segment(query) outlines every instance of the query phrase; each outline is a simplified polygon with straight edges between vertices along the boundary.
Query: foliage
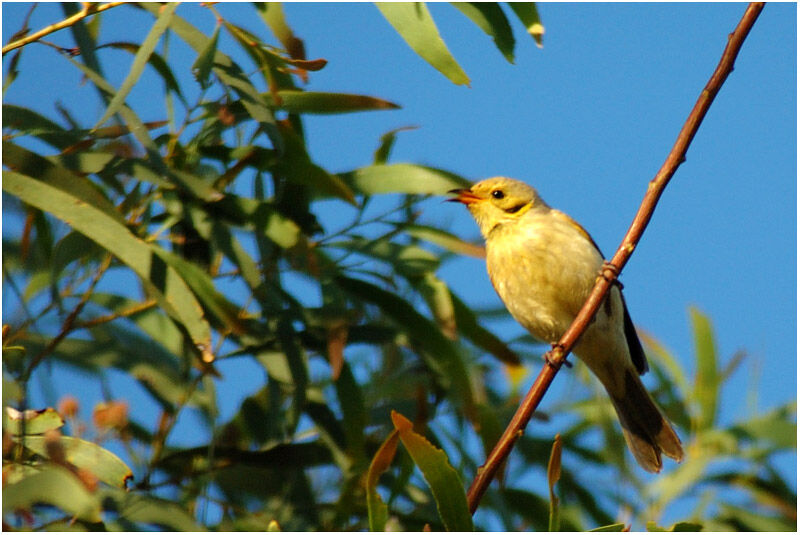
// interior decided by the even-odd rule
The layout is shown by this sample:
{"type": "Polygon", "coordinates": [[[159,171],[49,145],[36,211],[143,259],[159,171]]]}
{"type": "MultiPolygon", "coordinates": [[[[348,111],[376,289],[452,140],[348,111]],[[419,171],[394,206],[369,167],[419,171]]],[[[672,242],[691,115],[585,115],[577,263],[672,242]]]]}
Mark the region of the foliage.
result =
{"type": "MultiPolygon", "coordinates": [[[[21,55],[56,51],[85,77],[104,105],[94,125],[77,124],[62,106],[61,121],[11,103],[3,103],[4,222],[20,231],[3,242],[4,291],[15,294],[18,308],[3,311],[3,526],[42,529],[294,530],[419,529],[472,529],[463,490],[513,412],[518,395],[488,371],[498,367],[519,375],[519,353],[482,325],[486,314],[472,310],[435,272],[454,254],[480,254],[480,248],[419,222],[414,207],[425,195],[439,195],[468,182],[446,170],[389,161],[397,130],[383,136],[374,161],[345,173],[332,173],[310,156],[304,135],[304,116],[393,109],[396,104],[368,95],[308,92],[300,84],[326,64],[324,59],[308,59],[276,3],[253,7],[283,48],[264,43],[254,32],[227,20],[212,7],[145,4],[119,7],[72,24],[75,50],[40,42],[10,53],[5,89],[25,65],[21,55]],[[138,383],[159,408],[158,418],[107,393],[107,402],[94,408],[92,425],[78,418],[79,399],[65,397],[58,408],[29,408],[31,382],[46,367],[79,369],[106,386],[112,374],[138,383]],[[244,363],[259,370],[265,386],[247,395],[232,418],[221,419],[216,381],[222,371],[244,363]],[[125,101],[148,68],[164,82],[165,120],[145,122],[125,101]],[[152,15],[153,27],[141,43],[97,42],[100,20],[126,14],[152,15]],[[133,54],[129,72],[117,89],[104,77],[102,63],[110,52],[133,54]],[[209,38],[180,15],[185,9],[208,10],[218,23],[209,38]],[[201,423],[190,447],[175,434],[177,420],[189,412],[201,423]],[[168,42],[183,40],[195,53],[192,65],[170,60],[168,42]],[[319,215],[330,205],[352,221],[339,229],[319,215]],[[227,35],[240,49],[221,50],[227,35]]],[[[796,450],[794,404],[723,427],[716,418],[719,394],[740,358],[722,366],[714,345],[710,320],[693,311],[698,368],[693,381],[668,352],[651,340],[657,397],[687,443],[688,461],[647,484],[625,462],[623,441],[605,397],[590,390],[553,408],[579,416],[561,431],[557,449],[532,426],[511,459],[503,487],[489,491],[475,520],[478,528],[622,529],[631,519],[643,526],[680,498],[697,502],[691,523],[671,528],[792,530],[797,497],[771,464],[777,453],[796,450]],[[515,483],[530,470],[550,473],[550,485],[523,489],[515,483]],[[619,488],[598,488],[594,474],[613,472],[619,488]],[[590,447],[596,430],[603,431],[602,447],[590,447]]],[[[466,75],[447,50],[425,5],[381,5],[380,10],[414,50],[455,83],[467,83],[466,75]]],[[[515,41],[505,11],[497,4],[457,4],[457,8],[488,34],[510,62],[515,41]]],[[[540,44],[542,29],[534,5],[512,4],[512,11],[540,44]]]]}

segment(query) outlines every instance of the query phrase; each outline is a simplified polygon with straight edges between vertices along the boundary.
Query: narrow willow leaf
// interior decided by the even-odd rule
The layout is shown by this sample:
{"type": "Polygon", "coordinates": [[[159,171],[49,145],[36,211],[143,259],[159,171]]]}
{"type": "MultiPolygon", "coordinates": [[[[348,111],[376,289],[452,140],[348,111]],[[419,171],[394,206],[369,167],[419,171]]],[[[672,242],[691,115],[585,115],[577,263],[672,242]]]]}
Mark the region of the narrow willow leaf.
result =
{"type": "Polygon", "coordinates": [[[2,125],[4,129],[17,130],[20,134],[33,136],[60,150],[79,142],[81,138],[80,134],[72,130],[67,130],[49,119],[32,110],[11,104],[4,103],[2,107],[2,125]]]}
{"type": "Polygon", "coordinates": [[[560,531],[560,514],[559,501],[555,491],[555,486],[561,476],[561,454],[562,446],[560,434],[556,434],[553,444],[548,464],[547,471],[550,504],[549,517],[549,531],[553,532],[560,531]]]}
{"type": "Polygon", "coordinates": [[[449,251],[477,258],[485,258],[485,250],[484,246],[470,243],[465,241],[451,233],[434,227],[413,224],[409,225],[403,224],[402,226],[398,225],[398,228],[415,238],[426,241],[439,246],[449,251]]]}
{"type": "Polygon", "coordinates": [[[512,31],[508,21],[503,11],[497,3],[491,2],[452,2],[452,5],[460,11],[471,20],[482,30],[493,39],[494,43],[509,63],[514,63],[514,47],[515,43],[512,31]]]}
{"type": "Polygon", "coordinates": [[[466,494],[462,483],[457,473],[450,464],[444,451],[434,446],[424,437],[414,432],[412,423],[399,413],[392,411],[391,417],[395,427],[404,446],[422,473],[432,492],[442,521],[448,531],[473,531],[472,518],[468,508],[466,494]]]}
{"type": "MultiPolygon", "coordinates": [[[[177,94],[180,100],[186,104],[186,102],[179,85],[169,66],[162,56],[155,52],[151,52],[148,62],[162,78],[167,89],[177,94]]],[[[139,49],[139,45],[134,43],[126,42],[112,42],[104,44],[97,48],[108,47],[129,52],[135,55],[139,49]]]]}
{"type": "Polygon", "coordinates": [[[23,412],[10,407],[6,407],[3,416],[3,430],[14,435],[19,435],[23,433],[23,427],[25,435],[33,435],[45,433],[47,431],[60,428],[64,425],[64,421],[61,417],[54,409],[50,408],[39,410],[27,410],[23,412]]]}
{"type": "Polygon", "coordinates": [[[396,140],[397,134],[402,131],[411,130],[418,128],[414,126],[407,126],[405,127],[400,127],[389,131],[381,136],[379,146],[376,150],[373,157],[373,164],[378,165],[387,164],[389,159],[390,154],[396,140]]]}
{"type": "Polygon", "coordinates": [[[3,514],[10,514],[18,510],[31,510],[35,504],[43,503],[50,504],[79,519],[91,522],[101,522],[101,508],[99,499],[90,493],[79,479],[72,472],[60,466],[49,466],[38,473],[34,473],[15,483],[4,486],[3,491],[3,514]]]}
{"type": "Polygon", "coordinates": [[[24,202],[48,212],[65,222],[115,255],[155,289],[161,306],[177,321],[185,327],[193,342],[204,355],[210,355],[210,328],[203,316],[202,309],[189,288],[177,273],[156,255],[153,248],[132,234],[125,225],[77,197],[25,175],[11,171],[3,171],[3,190],[17,197],[24,202]]]}
{"type": "Polygon", "coordinates": [[[301,59],[305,59],[305,52],[302,40],[296,37],[287,23],[281,3],[277,2],[260,2],[256,4],[256,8],[262,18],[272,31],[275,36],[292,58],[301,59]]]}
{"type": "Polygon", "coordinates": [[[594,532],[621,532],[625,531],[626,524],[622,523],[617,523],[595,528],[587,531],[594,532]]]}
{"type": "Polygon", "coordinates": [[[467,412],[471,413],[474,406],[474,399],[468,371],[462,358],[452,342],[446,338],[432,321],[418,313],[411,304],[394,294],[367,282],[338,275],[334,280],[338,286],[358,299],[377,305],[385,315],[393,319],[400,328],[404,330],[423,348],[422,355],[425,362],[438,376],[442,384],[455,389],[456,396],[464,402],[467,412]]]}
{"type": "Polygon", "coordinates": [[[717,352],[712,326],[707,316],[695,308],[690,307],[690,316],[693,327],[697,365],[697,372],[694,395],[700,406],[700,413],[697,420],[697,430],[710,429],[716,421],[720,382],[717,352]]]}
{"type": "MultiPolygon", "coordinates": [[[[132,471],[121,459],[111,452],[92,442],[73,437],[61,436],[56,440],[63,449],[67,461],[79,468],[87,469],[103,482],[118,487],[125,488],[127,481],[133,477],[132,471]]],[[[48,444],[49,438],[42,436],[26,436],[23,445],[40,455],[48,457],[48,444]]]]}
{"type": "Polygon", "coordinates": [[[140,77],[162,35],[167,29],[171,18],[179,3],[171,2],[162,7],[162,11],[148,34],[143,41],[135,55],[129,72],[119,89],[112,97],[103,116],[97,122],[94,128],[98,128],[117,112],[140,77]]]}
{"type": "Polygon", "coordinates": [[[342,422],[346,439],[348,453],[359,463],[365,459],[365,440],[364,431],[368,424],[368,419],[360,386],[353,375],[349,365],[345,362],[335,383],[337,395],[342,411],[342,422]]]}
{"type": "Polygon", "coordinates": [[[399,440],[399,432],[395,429],[382,444],[371,461],[366,480],[367,504],[368,509],[369,529],[374,532],[384,532],[388,519],[388,507],[382,500],[377,490],[380,475],[387,471],[396,454],[396,450],[399,440]]]}
{"type": "Polygon", "coordinates": [[[427,272],[418,282],[413,283],[425,300],[433,316],[440,328],[443,334],[448,338],[454,340],[457,338],[457,329],[456,320],[452,296],[446,283],[434,275],[434,272],[427,272]]]}
{"type": "Polygon", "coordinates": [[[276,93],[280,99],[278,103],[269,93],[261,94],[270,106],[292,113],[301,114],[338,114],[365,111],[400,109],[399,105],[389,101],[375,97],[355,94],[318,92],[295,90],[280,90],[276,93]]]}
{"type": "MultiPolygon", "coordinates": [[[[266,104],[241,68],[226,55],[217,50],[213,59],[213,68],[215,73],[223,83],[235,91],[239,96],[249,115],[264,128],[274,148],[279,152],[283,153],[283,142],[278,131],[272,112],[266,104]]],[[[184,19],[176,15],[171,20],[170,27],[177,35],[199,53],[209,45],[209,38],[184,19]]],[[[158,17],[160,5],[144,3],[140,6],[158,17]]]]}
{"type": "Polygon", "coordinates": [[[220,29],[220,25],[218,23],[211,37],[199,52],[195,61],[191,67],[191,71],[197,81],[203,89],[207,89],[210,85],[208,79],[214,64],[214,57],[217,51],[217,46],[220,29]]]}
{"type": "Polygon", "coordinates": [[[189,512],[183,507],[172,501],[168,501],[157,497],[112,489],[103,492],[107,500],[112,500],[114,504],[114,509],[122,520],[139,524],[154,525],[166,531],[185,532],[201,532],[208,531],[205,527],[197,523],[189,512]]]}
{"type": "Polygon", "coordinates": [[[387,193],[400,193],[438,195],[446,195],[450,189],[468,187],[472,184],[467,180],[457,175],[442,170],[413,164],[398,163],[394,164],[367,166],[339,175],[353,190],[369,195],[387,193]]]}
{"type": "Polygon", "coordinates": [[[539,48],[543,48],[543,37],[545,30],[541,22],[536,5],[534,2],[508,2],[509,5],[526,28],[526,30],[534,39],[539,48]]]}
{"type": "Polygon", "coordinates": [[[477,317],[473,311],[455,294],[451,292],[451,298],[453,303],[457,327],[460,334],[477,346],[487,351],[501,361],[513,367],[519,367],[521,363],[519,356],[505,343],[497,337],[494,333],[480,325],[477,317]]]}
{"type": "Polygon", "coordinates": [[[453,57],[442,39],[434,22],[425,4],[421,2],[379,2],[375,4],[383,15],[413,50],[435,68],[456,84],[463,85],[469,85],[470,80],[453,57]]]}

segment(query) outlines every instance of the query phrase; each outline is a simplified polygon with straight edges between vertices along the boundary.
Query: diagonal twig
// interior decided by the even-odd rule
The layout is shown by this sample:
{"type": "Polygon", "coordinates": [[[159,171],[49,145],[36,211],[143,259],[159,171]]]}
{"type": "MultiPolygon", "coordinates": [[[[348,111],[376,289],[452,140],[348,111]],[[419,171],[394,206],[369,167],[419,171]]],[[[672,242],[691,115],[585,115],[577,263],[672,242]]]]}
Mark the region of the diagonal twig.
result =
{"type": "Polygon", "coordinates": [[[571,325],[551,351],[545,354],[546,363],[500,439],[477,474],[470,487],[467,496],[470,512],[474,513],[481,498],[503,462],[510,453],[517,438],[522,435],[529,420],[573,346],[590,322],[610,288],[627,262],[651,218],[659,199],[667,184],[683,161],[690,144],[710,106],[725,80],[732,71],[735,60],[744,41],[764,6],[764,2],[750,3],[734,31],[730,34],[721,59],[689,115],[664,163],[655,176],[649,183],[645,196],[636,215],[613,258],[603,266],[603,276],[599,277],[590,295],[571,325]]]}

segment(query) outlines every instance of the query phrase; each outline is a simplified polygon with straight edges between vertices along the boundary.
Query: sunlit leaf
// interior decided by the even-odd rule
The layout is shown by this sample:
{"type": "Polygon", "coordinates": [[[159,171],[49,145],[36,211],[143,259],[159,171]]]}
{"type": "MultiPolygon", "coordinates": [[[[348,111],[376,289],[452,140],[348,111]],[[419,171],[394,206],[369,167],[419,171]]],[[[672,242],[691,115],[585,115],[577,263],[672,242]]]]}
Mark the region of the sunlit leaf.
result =
{"type": "Polygon", "coordinates": [[[472,518],[467,505],[466,495],[462,482],[457,473],[450,464],[444,451],[434,446],[424,437],[414,432],[412,423],[399,413],[392,411],[392,419],[395,427],[403,444],[422,473],[432,492],[442,521],[448,531],[473,531],[472,518]]]}
{"type": "Polygon", "coordinates": [[[387,471],[395,455],[397,446],[399,439],[399,433],[396,429],[387,438],[380,447],[372,459],[367,475],[366,482],[367,502],[369,523],[370,531],[379,532],[385,531],[386,523],[388,519],[388,507],[382,500],[377,490],[380,475],[387,471]]]}
{"type": "Polygon", "coordinates": [[[509,5],[526,28],[527,33],[531,35],[540,49],[543,45],[543,37],[545,30],[541,22],[536,5],[534,2],[508,2],[509,5]]]}
{"type": "Polygon", "coordinates": [[[717,352],[710,320],[697,309],[692,307],[690,313],[694,335],[697,366],[697,374],[695,382],[694,396],[700,407],[700,413],[697,417],[697,429],[701,430],[710,428],[716,421],[720,382],[717,352]]]}
{"type": "Polygon", "coordinates": [[[101,118],[95,125],[95,129],[103,124],[117,112],[140,77],[154,50],[168,26],[171,18],[179,3],[173,2],[165,5],[151,29],[136,53],[129,72],[119,89],[113,96],[101,118]]]}
{"type": "Polygon", "coordinates": [[[76,197],[33,178],[11,171],[3,171],[3,190],[18,197],[24,202],[51,213],[111,252],[132,269],[156,290],[160,303],[169,314],[186,328],[196,346],[203,352],[210,349],[210,328],[202,316],[202,309],[186,284],[177,273],[155,254],[151,247],[136,237],[119,221],[76,197]]]}
{"type": "Polygon", "coordinates": [[[468,85],[470,80],[453,57],[439,34],[438,30],[425,4],[421,2],[380,2],[375,4],[383,15],[414,51],[454,83],[468,85]]]}
{"type": "Polygon", "coordinates": [[[58,466],[48,466],[39,472],[34,473],[15,483],[4,486],[3,491],[3,514],[11,513],[17,510],[31,510],[35,504],[43,503],[52,505],[77,518],[91,522],[100,522],[100,502],[83,484],[78,477],[65,468],[58,466]]]}
{"type": "MultiPolygon", "coordinates": [[[[94,443],[78,438],[66,436],[62,436],[56,439],[63,449],[67,461],[79,468],[85,468],[107,484],[124,488],[128,480],[133,477],[132,471],[121,459],[108,450],[94,443]]],[[[42,436],[25,436],[24,445],[38,454],[47,457],[48,453],[47,442],[52,439],[42,436]]]]}
{"type": "Polygon", "coordinates": [[[503,11],[497,3],[489,2],[452,2],[452,5],[474,22],[477,26],[493,39],[496,46],[504,56],[508,62],[513,63],[515,58],[513,52],[515,42],[511,28],[503,11]]]}
{"type": "Polygon", "coordinates": [[[45,433],[47,431],[60,428],[64,425],[64,421],[61,417],[54,409],[50,408],[39,410],[35,410],[29,409],[23,412],[10,407],[5,407],[3,415],[3,430],[14,435],[19,435],[23,433],[23,429],[26,435],[33,435],[45,433]]]}
{"type": "Polygon", "coordinates": [[[360,168],[350,172],[339,175],[350,187],[359,192],[369,195],[385,193],[407,193],[412,194],[445,195],[450,189],[468,187],[471,183],[465,179],[454,174],[438,169],[412,164],[396,163],[398,164],[374,165],[360,168]]]}
{"type": "Polygon", "coordinates": [[[200,50],[196,59],[191,68],[191,70],[196,80],[200,85],[205,90],[210,84],[208,79],[214,63],[214,57],[217,51],[217,46],[220,29],[219,23],[215,28],[211,38],[205,43],[204,47],[200,50]]]}

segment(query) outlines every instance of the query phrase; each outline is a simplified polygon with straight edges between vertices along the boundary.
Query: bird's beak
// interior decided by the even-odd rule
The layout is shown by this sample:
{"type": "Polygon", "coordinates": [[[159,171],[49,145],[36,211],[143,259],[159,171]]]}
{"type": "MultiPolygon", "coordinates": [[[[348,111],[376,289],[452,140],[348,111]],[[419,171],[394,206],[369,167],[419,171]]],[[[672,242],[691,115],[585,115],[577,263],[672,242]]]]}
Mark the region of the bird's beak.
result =
{"type": "Polygon", "coordinates": [[[449,194],[457,195],[447,201],[451,202],[459,202],[465,205],[469,205],[481,201],[482,199],[476,195],[469,189],[456,189],[448,191],[449,194]]]}

